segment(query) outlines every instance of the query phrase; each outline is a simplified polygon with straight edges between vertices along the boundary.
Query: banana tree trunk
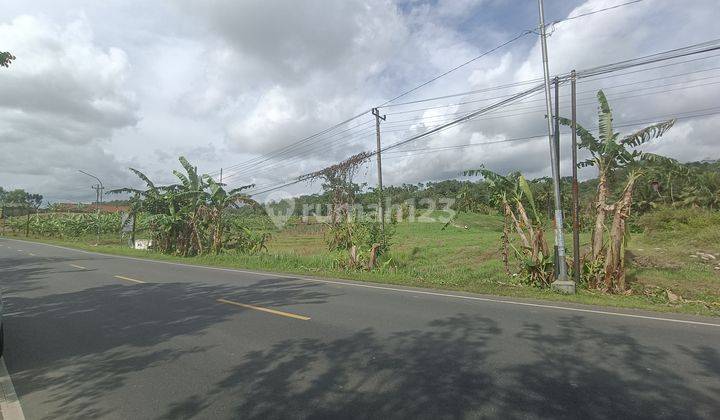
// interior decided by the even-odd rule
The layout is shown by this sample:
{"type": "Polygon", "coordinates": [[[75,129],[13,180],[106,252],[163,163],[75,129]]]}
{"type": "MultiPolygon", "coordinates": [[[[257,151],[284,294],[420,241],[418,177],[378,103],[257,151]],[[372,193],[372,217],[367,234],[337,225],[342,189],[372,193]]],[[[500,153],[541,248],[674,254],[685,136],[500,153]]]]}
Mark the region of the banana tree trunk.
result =
{"type": "Polygon", "coordinates": [[[213,235],[213,243],[212,247],[215,254],[219,254],[221,250],[222,246],[222,236],[223,226],[222,227],[223,218],[222,220],[223,210],[215,207],[213,217],[215,225],[213,235]]]}
{"type": "Polygon", "coordinates": [[[512,221],[516,231],[522,242],[524,247],[530,248],[530,243],[522,228],[520,222],[509,205],[505,200],[504,204],[505,208],[505,213],[506,217],[509,217],[512,221]]]}
{"type": "Polygon", "coordinates": [[[596,210],[596,218],[595,225],[592,236],[592,252],[593,260],[596,260],[602,253],[605,225],[606,215],[608,207],[607,205],[607,201],[609,194],[609,189],[607,181],[607,176],[603,168],[600,169],[599,179],[597,200],[595,204],[596,210]]]}
{"type": "Polygon", "coordinates": [[[191,228],[190,237],[191,238],[188,251],[192,254],[192,237],[195,238],[197,254],[202,255],[203,253],[203,248],[202,241],[198,227],[198,223],[199,215],[198,217],[199,206],[196,206],[193,212],[193,215],[191,219],[190,228],[191,228]]]}
{"type": "Polygon", "coordinates": [[[510,219],[506,209],[503,222],[503,232],[501,237],[502,241],[502,259],[504,268],[507,275],[510,276],[512,275],[509,265],[509,241],[510,229],[509,225],[510,223],[510,219]]]}
{"type": "Polygon", "coordinates": [[[607,291],[623,292],[626,290],[625,271],[625,253],[624,242],[627,220],[630,214],[632,203],[632,196],[636,180],[639,178],[640,174],[631,174],[628,180],[622,195],[614,206],[614,212],[609,241],[606,253],[604,268],[604,284],[607,291]]]}

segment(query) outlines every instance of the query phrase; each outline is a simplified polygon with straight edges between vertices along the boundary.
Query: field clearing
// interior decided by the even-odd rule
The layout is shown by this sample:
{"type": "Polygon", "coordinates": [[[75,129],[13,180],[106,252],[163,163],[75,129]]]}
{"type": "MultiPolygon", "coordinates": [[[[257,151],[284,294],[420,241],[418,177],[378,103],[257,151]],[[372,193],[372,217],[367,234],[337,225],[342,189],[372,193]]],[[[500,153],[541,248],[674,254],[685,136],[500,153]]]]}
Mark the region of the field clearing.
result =
{"type": "MultiPolygon", "coordinates": [[[[98,246],[94,246],[94,235],[73,240],[30,238],[42,241],[102,252],[207,265],[254,269],[368,281],[374,282],[518,297],[523,297],[720,316],[720,267],[720,227],[713,223],[697,225],[697,219],[693,219],[689,224],[649,233],[634,233],[627,245],[630,258],[628,273],[633,295],[610,295],[580,288],[575,296],[567,296],[521,284],[516,278],[508,277],[504,271],[499,250],[502,218],[494,215],[463,214],[444,229],[441,222],[397,223],[390,254],[383,259],[381,266],[371,272],[340,269],[340,262],[348,257],[343,253],[327,251],[322,225],[294,223],[285,229],[271,231],[271,237],[267,244],[267,251],[251,255],[233,252],[184,258],[145,251],[133,250],[121,245],[117,235],[103,235],[98,246]],[[671,302],[667,290],[680,297],[680,301],[671,302]]],[[[589,235],[583,234],[580,242],[586,243],[589,235]]],[[[568,248],[571,240],[568,234],[568,248]]]]}

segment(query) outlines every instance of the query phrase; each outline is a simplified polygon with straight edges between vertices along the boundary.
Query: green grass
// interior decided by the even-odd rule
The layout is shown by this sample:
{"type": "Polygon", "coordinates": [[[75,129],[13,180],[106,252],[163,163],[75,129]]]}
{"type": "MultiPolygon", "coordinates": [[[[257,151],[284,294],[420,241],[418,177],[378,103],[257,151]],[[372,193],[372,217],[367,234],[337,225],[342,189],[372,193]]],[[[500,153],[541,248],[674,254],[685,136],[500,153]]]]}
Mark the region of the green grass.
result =
{"type": "MultiPolygon", "coordinates": [[[[634,234],[628,246],[633,264],[627,273],[634,293],[628,296],[611,295],[580,289],[576,295],[564,295],[521,284],[504,273],[499,252],[499,238],[502,227],[502,218],[486,215],[461,215],[443,231],[441,223],[401,223],[397,225],[391,253],[385,257],[383,266],[370,272],[340,269],[338,262],[344,255],[327,251],[321,226],[295,224],[286,229],[272,232],[267,252],[251,255],[228,253],[185,258],[131,249],[120,244],[116,237],[104,236],[96,247],[94,237],[72,240],[32,238],[31,239],[93,251],[202,265],[241,268],[411,286],[497,295],[673,312],[720,316],[720,270],[715,270],[714,265],[689,256],[695,251],[720,254],[720,227],[712,224],[700,227],[691,225],[676,227],[672,234],[665,231],[634,234]],[[692,302],[673,304],[667,301],[666,288],[692,302]]],[[[587,243],[587,235],[582,235],[582,241],[587,243]]]]}

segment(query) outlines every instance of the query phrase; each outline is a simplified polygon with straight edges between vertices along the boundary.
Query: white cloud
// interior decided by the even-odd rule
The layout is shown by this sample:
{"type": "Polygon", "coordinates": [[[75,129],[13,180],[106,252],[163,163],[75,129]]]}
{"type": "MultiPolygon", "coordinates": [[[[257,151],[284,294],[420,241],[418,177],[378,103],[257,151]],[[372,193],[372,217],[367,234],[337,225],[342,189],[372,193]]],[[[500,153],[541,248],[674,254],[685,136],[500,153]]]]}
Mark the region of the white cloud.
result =
{"type": "MultiPolygon", "coordinates": [[[[641,3],[560,23],[548,39],[552,74],[605,64],[679,47],[713,38],[713,28],[720,14],[712,1],[697,1],[693,7],[671,2],[646,1],[641,3]]],[[[711,77],[716,73],[702,73],[646,83],[638,83],[644,80],[685,73],[719,65],[718,58],[579,85],[579,121],[590,128],[597,124],[595,92],[604,88],[613,108],[616,123],[621,126],[627,123],[668,119],[683,112],[716,106],[716,99],[720,93],[720,85],[714,84],[689,90],[685,87],[704,83],[692,81],[698,78],[711,77]],[[673,92],[648,95],[675,87],[673,92]],[[636,85],[616,86],[630,83],[636,85]]],[[[454,176],[447,166],[467,165],[470,169],[482,163],[501,172],[520,170],[532,177],[548,175],[550,171],[547,138],[532,141],[441,151],[437,157],[424,154],[385,165],[392,174],[388,178],[390,182],[410,182],[454,176]]],[[[506,139],[541,134],[546,131],[542,95],[538,95],[522,104],[511,106],[505,111],[466,124],[452,136],[436,135],[407,148],[475,143],[478,138],[506,139]],[[518,115],[501,117],[503,113],[518,115]]],[[[694,120],[682,120],[661,140],[644,147],[683,160],[710,158],[717,160],[720,149],[712,133],[720,130],[720,115],[694,120]]],[[[535,79],[543,76],[539,41],[525,54],[505,52],[480,60],[471,66],[478,68],[467,77],[464,90],[535,79]]],[[[617,4],[608,0],[590,0],[573,10],[570,17],[617,4]]],[[[524,89],[528,86],[457,98],[459,102],[524,89]]],[[[561,113],[568,116],[569,89],[562,88],[561,113]]],[[[563,148],[563,172],[570,172],[569,151],[563,148]]],[[[463,105],[461,111],[481,107],[486,103],[463,105]]],[[[618,127],[619,131],[626,132],[639,127],[618,127]]],[[[587,170],[583,175],[592,176],[587,170]]]]}
{"type": "MultiPolygon", "coordinates": [[[[19,1],[0,11],[0,48],[15,52],[19,59],[8,69],[0,69],[0,134],[5,150],[0,158],[2,185],[69,190],[87,182],[70,175],[78,165],[89,165],[117,184],[133,182],[124,167],[135,166],[161,181],[169,181],[178,155],[183,154],[205,171],[213,171],[282,148],[377,104],[505,41],[536,20],[536,6],[494,1],[426,1],[354,0],[333,2],[312,0],[299,5],[294,1],[214,1],[180,0],[168,3],[69,3],[66,10],[48,2],[35,6],[19,1]],[[136,8],[143,6],[142,18],[137,17],[136,8]]],[[[599,65],[711,39],[720,13],[712,0],[697,0],[692,3],[649,0],[558,24],[548,41],[552,73],[599,65]]],[[[594,91],[605,88],[619,124],[715,106],[718,84],[654,95],[637,96],[647,84],[619,85],[708,67],[718,59],[579,85],[579,118],[584,125],[596,125],[594,91]]],[[[548,174],[547,139],[464,148],[391,159],[384,165],[387,183],[416,182],[455,176],[464,169],[484,164],[501,172],[521,169],[531,176],[548,174]]],[[[402,98],[401,102],[538,78],[542,75],[538,38],[530,35],[402,98]]],[[[374,149],[373,125],[368,114],[352,123],[361,126],[345,135],[307,142],[296,150],[303,154],[284,161],[270,159],[231,179],[238,183],[270,184],[329,165],[359,151],[374,149]]],[[[542,94],[507,109],[407,145],[404,149],[458,145],[542,134],[545,128],[542,94]]],[[[382,110],[389,115],[383,126],[383,144],[387,145],[451,119],[453,112],[465,112],[490,104],[491,100],[404,114],[393,114],[402,110],[501,96],[525,86],[382,110]]],[[[665,139],[646,148],[686,160],[719,157],[714,135],[720,128],[720,119],[711,116],[701,120],[681,119],[665,139]]],[[[588,0],[571,11],[571,16],[618,4],[611,0],[588,0]]],[[[662,90],[662,84],[684,82],[715,74],[711,72],[648,83],[662,90]]],[[[563,88],[562,113],[567,111],[567,91],[563,88]]],[[[374,183],[374,171],[368,171],[367,182],[374,183]]],[[[567,152],[563,156],[564,170],[568,170],[567,152]]]]}
{"type": "Polygon", "coordinates": [[[85,20],[80,18],[64,26],[54,24],[48,20],[29,16],[19,16],[8,23],[0,25],[0,35],[4,49],[14,52],[17,57],[9,69],[0,70],[0,83],[3,87],[0,97],[0,137],[4,142],[3,152],[0,156],[0,172],[6,186],[23,186],[35,190],[41,185],[57,185],[57,189],[45,195],[70,198],[75,194],[63,194],[62,184],[79,178],[73,174],[80,168],[95,167],[107,175],[120,176],[120,165],[114,157],[107,155],[102,146],[117,129],[133,125],[138,121],[135,95],[124,85],[129,66],[126,54],[118,48],[101,49],[94,44],[92,31],[85,20]],[[23,184],[39,178],[39,185],[23,184]]]}

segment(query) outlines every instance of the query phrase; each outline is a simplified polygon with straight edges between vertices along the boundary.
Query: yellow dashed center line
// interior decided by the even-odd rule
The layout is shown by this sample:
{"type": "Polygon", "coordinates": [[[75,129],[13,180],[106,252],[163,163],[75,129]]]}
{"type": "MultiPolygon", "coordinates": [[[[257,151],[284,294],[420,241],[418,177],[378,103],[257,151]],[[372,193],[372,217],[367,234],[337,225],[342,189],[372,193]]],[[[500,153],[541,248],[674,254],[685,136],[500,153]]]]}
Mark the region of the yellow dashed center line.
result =
{"type": "Polygon", "coordinates": [[[84,270],[88,268],[79,265],[73,264],[68,264],[69,266],[80,269],[84,270]]]}
{"type": "Polygon", "coordinates": [[[35,256],[37,255],[33,253],[29,253],[30,256],[35,256]]]}
{"type": "Polygon", "coordinates": [[[141,283],[142,284],[147,282],[143,281],[127,277],[118,275],[114,275],[114,277],[120,279],[128,281],[137,283],[141,283]]]}
{"type": "Polygon", "coordinates": [[[217,299],[218,302],[233,305],[264,312],[272,314],[306,321],[311,319],[310,317],[281,311],[256,306],[237,302],[224,299],[220,298],[222,299],[217,299]]]}

